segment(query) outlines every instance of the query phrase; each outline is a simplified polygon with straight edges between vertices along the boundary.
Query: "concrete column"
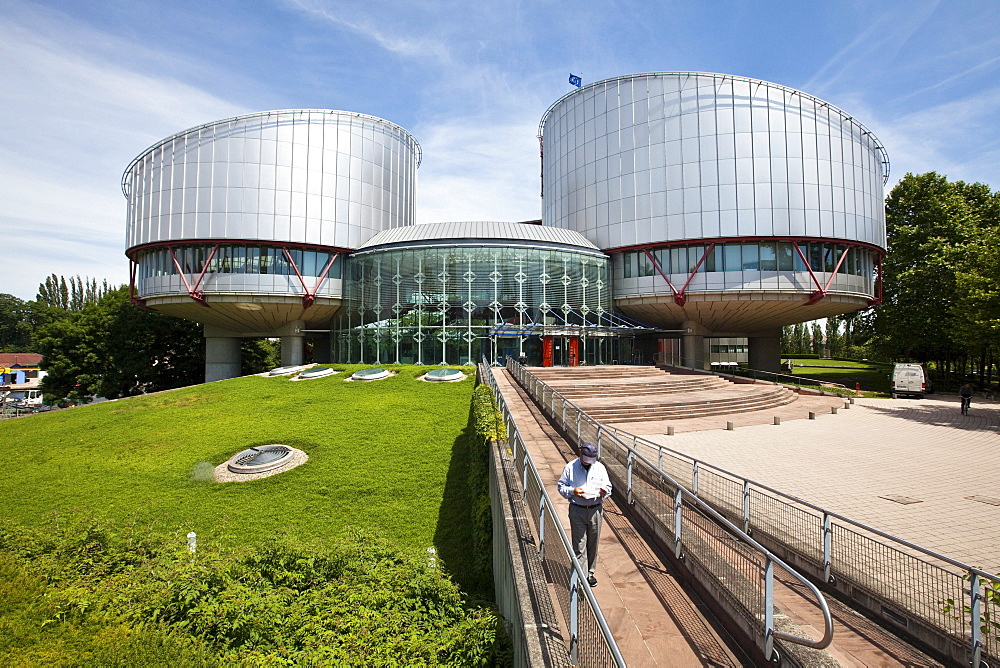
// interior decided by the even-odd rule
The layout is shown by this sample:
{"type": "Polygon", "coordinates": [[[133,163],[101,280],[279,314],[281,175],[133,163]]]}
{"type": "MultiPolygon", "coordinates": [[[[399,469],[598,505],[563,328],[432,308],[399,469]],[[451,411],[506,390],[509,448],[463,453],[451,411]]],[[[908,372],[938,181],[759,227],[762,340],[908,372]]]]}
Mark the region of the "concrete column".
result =
{"type": "Polygon", "coordinates": [[[781,373],[781,331],[779,327],[775,329],[752,333],[748,337],[748,364],[751,369],[781,373]]]}
{"type": "Polygon", "coordinates": [[[681,324],[682,329],[686,329],[688,332],[682,335],[682,364],[687,367],[704,368],[706,364],[704,350],[704,341],[705,329],[700,323],[693,321],[686,321],[681,324]]]}
{"type": "Polygon", "coordinates": [[[304,356],[304,336],[300,335],[289,335],[280,337],[281,345],[281,366],[295,366],[303,364],[304,356]]]}
{"type": "Polygon", "coordinates": [[[205,375],[205,383],[241,376],[241,352],[240,345],[241,339],[237,337],[228,337],[206,336],[205,375]]]}

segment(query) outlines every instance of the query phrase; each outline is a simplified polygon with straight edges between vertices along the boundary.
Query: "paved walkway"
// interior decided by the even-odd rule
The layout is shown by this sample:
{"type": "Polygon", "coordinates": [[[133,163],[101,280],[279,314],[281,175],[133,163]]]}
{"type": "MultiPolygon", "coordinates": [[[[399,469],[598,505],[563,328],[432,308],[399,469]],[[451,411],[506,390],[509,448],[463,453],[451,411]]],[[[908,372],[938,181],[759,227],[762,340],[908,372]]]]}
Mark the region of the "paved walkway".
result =
{"type": "Polygon", "coordinates": [[[701,460],[851,518],[941,554],[995,574],[1000,571],[1000,404],[975,400],[969,416],[961,416],[957,396],[932,395],[924,399],[857,399],[849,410],[817,412],[817,420],[783,418],[780,426],[772,425],[768,416],[739,415],[735,431],[726,431],[718,418],[678,428],[675,436],[665,436],[665,422],[655,435],[651,423],[618,424],[625,429],[642,425],[644,437],[701,460]]]}
{"type": "MultiPolygon", "coordinates": [[[[602,531],[596,573],[599,585],[593,590],[628,666],[740,666],[741,662],[717,633],[674,570],[657,558],[612,501],[606,502],[605,527],[602,531]]],[[[494,375],[541,476],[553,482],[547,491],[558,504],[559,498],[554,484],[567,460],[573,457],[569,446],[506,372],[495,370],[494,375]]],[[[566,533],[570,533],[567,512],[561,512],[558,517],[566,533]]]]}
{"type": "MultiPolygon", "coordinates": [[[[601,536],[601,551],[596,574],[599,582],[595,595],[629,666],[740,666],[740,659],[728,648],[674,569],[657,557],[613,501],[606,502],[606,527],[601,536]]],[[[835,600],[828,598],[834,618],[834,644],[824,652],[801,650],[796,654],[812,666],[837,666],[939,665],[835,600]]],[[[566,461],[573,457],[569,446],[543,416],[538,408],[505,372],[495,370],[494,375],[542,477],[551,480],[550,495],[557,499],[554,483],[566,461]]],[[[790,626],[788,632],[819,638],[823,633],[816,625],[819,619],[812,595],[778,568],[776,594],[780,612],[778,622],[790,626]]],[[[569,532],[566,516],[563,512],[559,518],[565,530],[569,532]]]]}

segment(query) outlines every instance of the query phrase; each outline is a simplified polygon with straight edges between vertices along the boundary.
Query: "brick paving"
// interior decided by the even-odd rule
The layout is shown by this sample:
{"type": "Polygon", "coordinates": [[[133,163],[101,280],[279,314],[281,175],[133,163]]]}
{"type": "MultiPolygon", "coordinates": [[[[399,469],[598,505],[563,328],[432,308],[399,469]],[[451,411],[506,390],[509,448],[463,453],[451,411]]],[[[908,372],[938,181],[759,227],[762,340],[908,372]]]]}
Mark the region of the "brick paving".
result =
{"type": "MultiPolygon", "coordinates": [[[[613,499],[606,503],[605,526],[602,532],[596,573],[599,583],[594,593],[628,666],[740,666],[741,662],[716,632],[673,569],[656,557],[627,521],[613,499]]],[[[496,370],[494,375],[540,475],[552,483],[547,488],[549,495],[565,510],[565,504],[555,489],[555,484],[566,461],[573,456],[569,446],[506,372],[496,370]]],[[[568,512],[561,512],[558,519],[569,535],[568,512]]]]}
{"type": "MultiPolygon", "coordinates": [[[[780,425],[772,425],[768,415],[745,414],[665,423],[637,423],[616,425],[683,453],[879,529],[920,546],[996,574],[1000,570],[1000,404],[975,399],[969,416],[961,416],[957,396],[934,395],[924,399],[857,399],[850,409],[843,409],[843,400],[833,399],[839,413],[817,410],[816,420],[783,418],[780,425]],[[667,424],[676,424],[674,437],[664,435],[667,424]],[[725,420],[736,420],[736,430],[724,430],[725,420]]],[[[805,417],[801,399],[783,408],[799,418],[805,417]]],[[[817,406],[830,399],[810,399],[817,406]]]]}

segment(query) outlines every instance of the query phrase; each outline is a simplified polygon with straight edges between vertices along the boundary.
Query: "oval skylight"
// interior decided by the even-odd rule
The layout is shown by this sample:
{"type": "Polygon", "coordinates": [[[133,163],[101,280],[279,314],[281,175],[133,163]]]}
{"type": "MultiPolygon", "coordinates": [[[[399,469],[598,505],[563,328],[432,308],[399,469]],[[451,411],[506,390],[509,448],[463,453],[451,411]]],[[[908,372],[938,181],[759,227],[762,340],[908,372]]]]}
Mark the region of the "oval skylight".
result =
{"type": "Polygon", "coordinates": [[[249,448],[233,456],[229,461],[227,467],[230,472],[242,474],[253,474],[272,470],[283,466],[289,462],[293,451],[288,445],[272,444],[249,448]]]}
{"type": "Polygon", "coordinates": [[[330,367],[320,367],[322,368],[312,369],[299,374],[297,378],[302,380],[318,378],[330,375],[336,373],[334,369],[330,367]]]}
{"type": "Polygon", "coordinates": [[[442,382],[460,381],[466,378],[466,375],[461,371],[457,369],[445,368],[447,369],[436,369],[429,372],[424,376],[427,381],[442,382]]]}
{"type": "Polygon", "coordinates": [[[380,368],[371,368],[369,369],[363,369],[356,372],[352,375],[352,379],[357,380],[366,380],[366,381],[383,379],[389,377],[390,373],[386,369],[380,368]]]}
{"type": "Polygon", "coordinates": [[[269,371],[269,376],[278,376],[289,375],[295,371],[300,367],[296,366],[287,366],[283,367],[278,367],[273,369],[269,371]]]}

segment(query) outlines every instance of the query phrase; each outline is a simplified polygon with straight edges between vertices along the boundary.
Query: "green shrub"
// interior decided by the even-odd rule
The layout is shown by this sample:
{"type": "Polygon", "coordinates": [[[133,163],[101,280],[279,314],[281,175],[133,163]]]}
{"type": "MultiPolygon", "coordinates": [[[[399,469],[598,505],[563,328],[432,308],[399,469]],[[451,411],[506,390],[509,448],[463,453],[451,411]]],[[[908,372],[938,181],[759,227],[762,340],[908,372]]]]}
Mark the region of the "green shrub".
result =
{"type": "Polygon", "coordinates": [[[321,546],[286,536],[272,538],[259,547],[222,552],[207,544],[191,554],[182,534],[102,527],[91,521],[77,520],[46,531],[7,524],[1,528],[0,560],[5,590],[15,583],[21,596],[7,595],[0,607],[0,660],[35,656],[41,664],[123,663],[110,657],[135,657],[126,663],[192,663],[308,664],[393,665],[400,664],[476,666],[493,664],[499,623],[492,608],[467,605],[457,587],[420,552],[403,552],[375,535],[358,532],[321,546]],[[35,633],[10,631],[35,627],[35,633]]]}

